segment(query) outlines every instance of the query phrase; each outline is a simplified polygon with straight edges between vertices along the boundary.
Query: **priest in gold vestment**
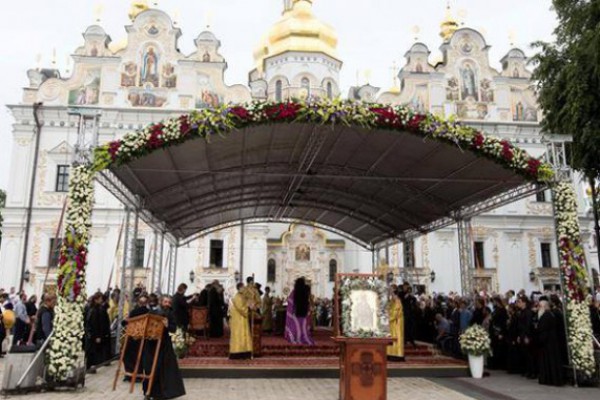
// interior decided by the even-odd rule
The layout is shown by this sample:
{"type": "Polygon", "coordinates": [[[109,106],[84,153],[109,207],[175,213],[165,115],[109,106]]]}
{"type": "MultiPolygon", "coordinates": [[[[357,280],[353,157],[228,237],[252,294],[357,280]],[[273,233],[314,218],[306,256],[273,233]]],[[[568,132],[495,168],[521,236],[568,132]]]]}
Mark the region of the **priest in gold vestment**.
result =
{"type": "Polygon", "coordinates": [[[389,360],[394,361],[405,361],[404,350],[404,319],[402,303],[398,291],[392,291],[392,298],[389,304],[389,315],[390,331],[391,335],[394,340],[393,344],[387,347],[387,355],[389,360]]]}
{"type": "Polygon", "coordinates": [[[250,330],[249,317],[249,310],[248,303],[242,292],[239,291],[241,283],[238,286],[238,291],[232,301],[232,306],[230,309],[230,319],[229,323],[231,331],[229,357],[231,359],[246,359],[251,358],[252,352],[252,338],[250,330]]]}

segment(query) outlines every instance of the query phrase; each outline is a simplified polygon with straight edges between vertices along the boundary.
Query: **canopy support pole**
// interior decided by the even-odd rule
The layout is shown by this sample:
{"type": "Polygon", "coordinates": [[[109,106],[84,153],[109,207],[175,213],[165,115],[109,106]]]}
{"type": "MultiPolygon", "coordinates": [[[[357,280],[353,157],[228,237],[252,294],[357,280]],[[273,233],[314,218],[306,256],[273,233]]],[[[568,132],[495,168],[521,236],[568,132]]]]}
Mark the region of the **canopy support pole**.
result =
{"type": "Polygon", "coordinates": [[[471,218],[461,218],[457,220],[458,231],[460,275],[461,281],[461,289],[463,296],[469,295],[472,290],[473,254],[473,246],[471,230],[471,218]]]}
{"type": "Polygon", "coordinates": [[[158,280],[156,285],[156,289],[159,294],[162,294],[162,273],[164,266],[164,244],[165,240],[164,236],[164,232],[161,232],[159,260],[158,280]]]}
{"type": "Polygon", "coordinates": [[[130,217],[131,211],[127,206],[125,209],[125,217],[124,226],[125,232],[123,248],[123,254],[121,266],[120,291],[118,309],[117,325],[116,346],[116,353],[120,353],[120,340],[122,329],[121,322],[123,319],[125,300],[126,272],[128,261],[130,217]]]}
{"type": "Polygon", "coordinates": [[[148,284],[148,288],[151,293],[154,290],[155,286],[156,274],[156,270],[158,258],[158,234],[154,229],[153,232],[153,245],[152,260],[152,264],[151,277],[148,284]]]}
{"type": "Polygon", "coordinates": [[[176,280],[177,275],[178,259],[178,254],[179,246],[177,243],[174,247],[173,267],[172,271],[171,284],[171,292],[174,293],[177,285],[176,280]]]}
{"type": "MultiPolygon", "coordinates": [[[[243,280],[244,274],[243,276],[244,270],[244,261],[245,239],[245,225],[243,219],[240,226],[240,257],[239,272],[239,276],[243,280]]],[[[237,284],[239,280],[240,279],[236,280],[236,284],[237,284]]]]}
{"type": "MultiPolygon", "coordinates": [[[[137,266],[136,257],[137,250],[138,246],[137,239],[139,227],[139,209],[136,208],[135,213],[134,222],[133,235],[131,239],[130,254],[130,272],[129,293],[131,296],[131,301],[134,301],[133,297],[135,270],[137,266]]],[[[143,266],[143,260],[142,262],[142,268],[143,266]]]]}

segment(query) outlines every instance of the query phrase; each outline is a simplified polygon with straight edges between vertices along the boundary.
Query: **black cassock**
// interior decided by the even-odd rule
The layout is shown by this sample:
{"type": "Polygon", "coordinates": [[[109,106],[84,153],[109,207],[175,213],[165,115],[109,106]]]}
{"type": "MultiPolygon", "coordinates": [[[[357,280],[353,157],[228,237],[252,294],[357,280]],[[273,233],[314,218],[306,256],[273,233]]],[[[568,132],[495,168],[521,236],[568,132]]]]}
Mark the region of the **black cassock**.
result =
{"type": "MultiPolygon", "coordinates": [[[[129,337],[123,358],[124,368],[126,372],[132,373],[135,367],[135,364],[137,360],[137,357],[140,346],[140,340],[135,340],[129,337]]],[[[146,307],[137,307],[129,313],[128,318],[131,318],[147,314],[150,310],[146,307]]],[[[138,369],[138,373],[141,373],[141,364],[138,369]]],[[[130,380],[130,378],[126,376],[125,381],[130,380]]],[[[123,325],[126,326],[126,321],[123,321],[123,325]]]]}
{"type": "MultiPolygon", "coordinates": [[[[154,399],[170,399],[182,396],[186,394],[182,377],[179,368],[177,359],[169,333],[174,333],[177,329],[173,312],[160,309],[152,312],[168,319],[168,329],[164,330],[156,368],[154,381],[151,392],[147,394],[148,380],[144,380],[143,385],[144,394],[154,399]]],[[[157,341],[147,341],[144,347],[143,360],[143,371],[148,376],[151,372],[157,341]]]]}
{"type": "Polygon", "coordinates": [[[209,317],[210,337],[215,338],[219,338],[223,336],[224,303],[224,299],[222,294],[214,288],[211,288],[208,294],[208,311],[209,317]]]}
{"type": "Polygon", "coordinates": [[[539,384],[559,386],[563,384],[561,366],[561,357],[557,332],[557,325],[555,316],[550,312],[546,312],[540,317],[538,325],[539,364],[539,384]]]}
{"type": "Polygon", "coordinates": [[[492,369],[506,369],[508,350],[507,340],[508,330],[508,313],[505,308],[501,307],[500,308],[496,308],[492,314],[491,323],[489,329],[492,351],[492,355],[488,360],[488,366],[492,369]]]}
{"type": "Polygon", "coordinates": [[[86,338],[85,345],[86,360],[87,368],[101,364],[111,358],[110,335],[110,320],[106,308],[102,305],[93,305],[88,312],[85,325],[86,338]]]}

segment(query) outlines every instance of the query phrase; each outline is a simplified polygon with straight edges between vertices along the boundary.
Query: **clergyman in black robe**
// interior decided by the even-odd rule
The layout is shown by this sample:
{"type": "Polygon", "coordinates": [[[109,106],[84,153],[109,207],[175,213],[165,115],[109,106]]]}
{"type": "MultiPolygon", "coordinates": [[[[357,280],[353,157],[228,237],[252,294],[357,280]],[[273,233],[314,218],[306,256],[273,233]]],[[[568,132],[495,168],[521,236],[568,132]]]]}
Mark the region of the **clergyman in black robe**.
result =
{"type": "Polygon", "coordinates": [[[103,298],[101,293],[96,293],[93,297],[88,312],[85,323],[85,348],[87,369],[99,365],[107,361],[111,358],[110,349],[110,322],[107,310],[103,302],[103,298]]]}
{"type": "MultiPolygon", "coordinates": [[[[152,390],[148,394],[148,379],[144,380],[143,385],[144,394],[148,397],[156,400],[171,399],[186,395],[184,385],[177,359],[169,333],[176,333],[177,327],[171,305],[172,299],[166,296],[161,299],[160,308],[152,313],[165,317],[166,325],[163,335],[156,367],[154,381],[152,386],[152,390]]],[[[144,347],[143,362],[143,370],[146,375],[150,375],[153,363],[157,341],[147,341],[144,347]]]]}
{"type": "Polygon", "coordinates": [[[538,326],[539,366],[539,383],[545,385],[561,386],[563,384],[562,373],[562,366],[558,335],[557,334],[557,327],[556,318],[550,309],[549,303],[545,300],[541,300],[539,305],[540,309],[538,312],[539,317],[538,326]]]}
{"type": "Polygon", "coordinates": [[[507,349],[508,313],[503,301],[499,296],[494,299],[494,310],[491,317],[491,322],[489,328],[489,332],[491,340],[492,355],[488,360],[488,367],[491,369],[506,369],[507,353],[507,349]]]}
{"type": "Polygon", "coordinates": [[[212,285],[208,293],[208,312],[210,335],[211,338],[219,338],[223,336],[224,312],[224,303],[223,288],[216,280],[212,285]]]}

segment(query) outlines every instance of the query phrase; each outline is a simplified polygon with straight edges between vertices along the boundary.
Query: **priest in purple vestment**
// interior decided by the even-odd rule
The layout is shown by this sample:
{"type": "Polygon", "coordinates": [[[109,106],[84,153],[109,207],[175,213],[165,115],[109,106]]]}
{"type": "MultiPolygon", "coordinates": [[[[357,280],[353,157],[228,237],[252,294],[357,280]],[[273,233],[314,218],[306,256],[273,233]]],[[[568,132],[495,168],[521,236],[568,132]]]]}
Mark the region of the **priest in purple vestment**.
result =
{"type": "Polygon", "coordinates": [[[293,344],[314,345],[315,343],[311,335],[310,329],[311,325],[310,304],[310,288],[306,283],[305,278],[301,277],[296,280],[293,291],[290,294],[287,301],[287,309],[285,335],[285,339],[289,342],[293,344]]]}

